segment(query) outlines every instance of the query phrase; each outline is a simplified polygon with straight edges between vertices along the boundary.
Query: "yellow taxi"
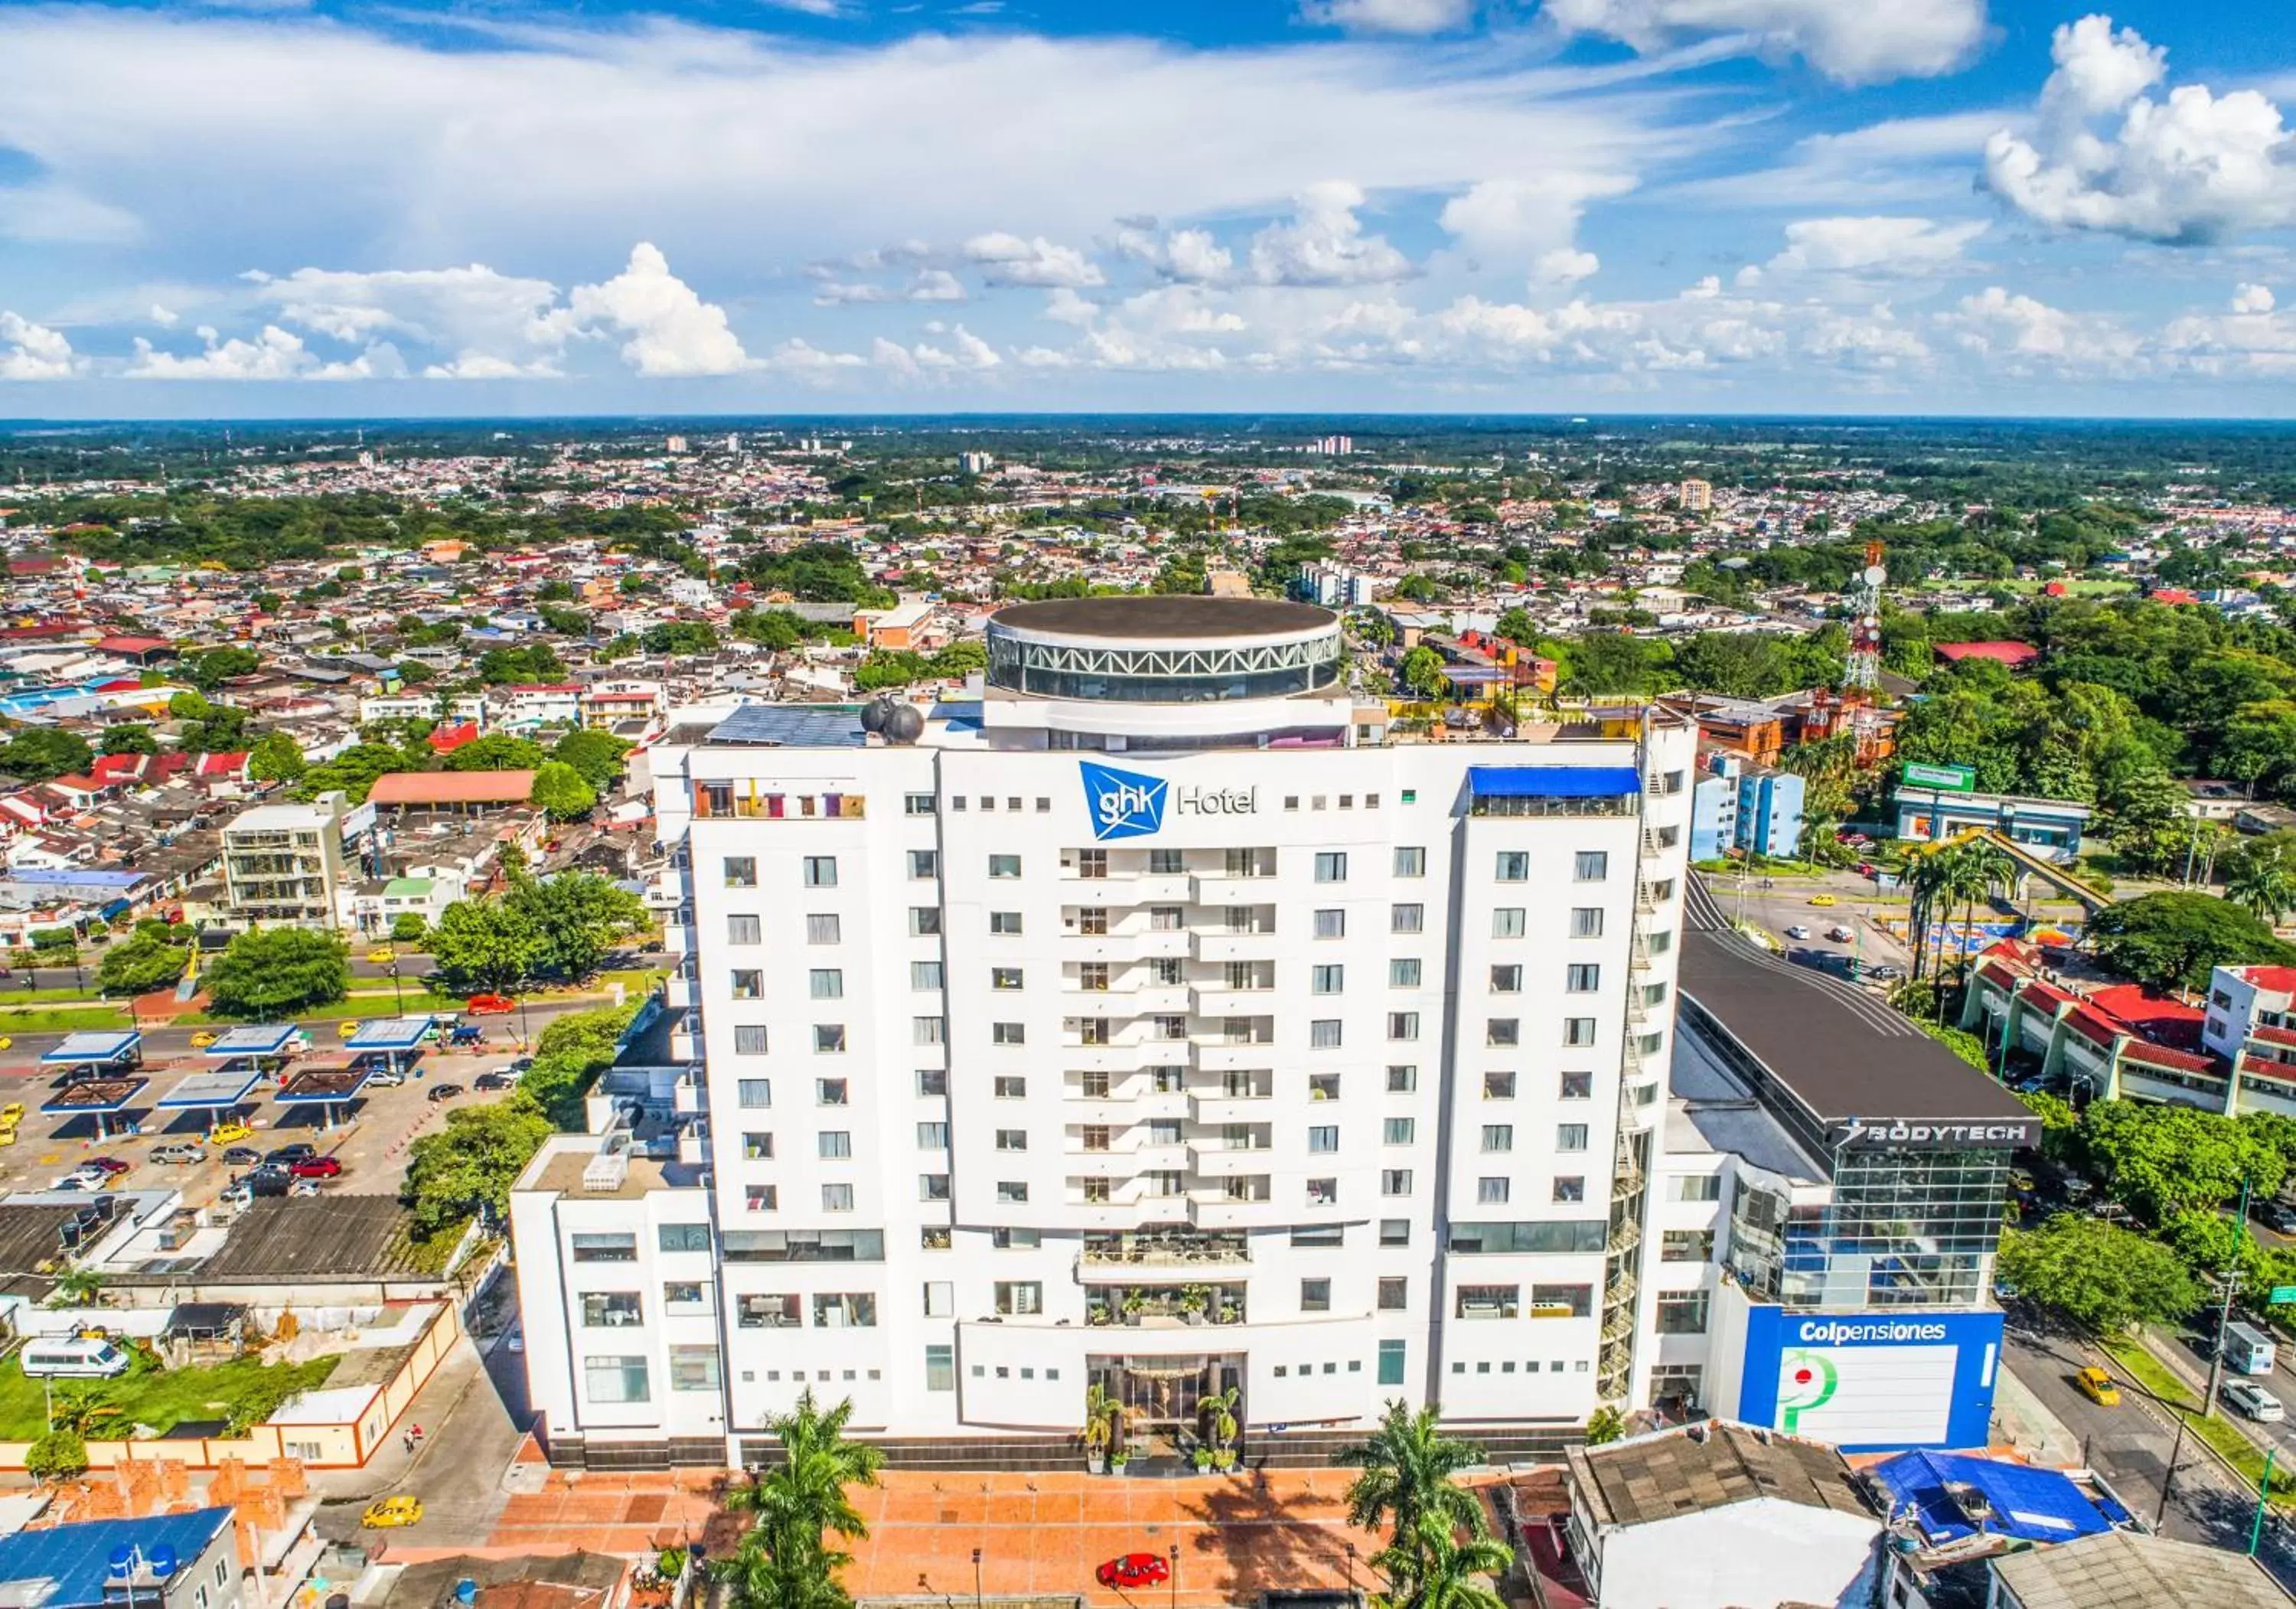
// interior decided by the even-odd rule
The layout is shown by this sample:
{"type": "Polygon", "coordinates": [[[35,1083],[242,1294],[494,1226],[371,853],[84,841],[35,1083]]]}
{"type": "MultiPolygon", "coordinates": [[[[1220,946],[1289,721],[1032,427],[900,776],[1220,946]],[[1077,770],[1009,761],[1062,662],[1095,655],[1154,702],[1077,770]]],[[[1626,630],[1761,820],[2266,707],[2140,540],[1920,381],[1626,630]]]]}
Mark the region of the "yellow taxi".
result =
{"type": "Polygon", "coordinates": [[[2092,1366],[2084,1367],[2078,1371],[2074,1378],[2078,1389],[2086,1396],[2102,1406],[2119,1406],[2120,1398],[2117,1383],[2104,1368],[2092,1366]]]}
{"type": "Polygon", "coordinates": [[[0,1129],[13,1130],[20,1122],[27,1112],[23,1103],[11,1102],[0,1107],[0,1129]]]}
{"type": "Polygon", "coordinates": [[[372,964],[381,965],[388,965],[396,960],[395,952],[388,948],[378,948],[366,953],[365,959],[372,964]]]}
{"type": "Polygon", "coordinates": [[[217,1126],[209,1132],[206,1138],[209,1143],[218,1145],[231,1145],[243,1142],[252,1138],[254,1130],[248,1125],[238,1121],[229,1121],[217,1126]]]}
{"type": "Polygon", "coordinates": [[[214,1031],[203,1030],[193,1035],[189,1043],[195,1048],[206,1048],[217,1043],[220,1036],[214,1031]]]}
{"type": "Polygon", "coordinates": [[[423,1505],[413,1495],[402,1494],[379,1499],[369,1506],[362,1515],[362,1527],[380,1529],[409,1526],[420,1522],[423,1515],[423,1505]]]}
{"type": "Polygon", "coordinates": [[[1837,896],[1828,893],[1823,893],[1811,897],[1807,903],[1813,907],[1830,907],[1838,905],[1837,896]]]}
{"type": "Polygon", "coordinates": [[[18,1142],[19,1133],[16,1128],[12,1126],[0,1129],[0,1147],[11,1146],[18,1142]]]}
{"type": "Polygon", "coordinates": [[[339,1038],[346,1041],[355,1037],[360,1030],[362,1025],[357,1020],[347,1019],[339,1023],[337,1030],[339,1038]]]}

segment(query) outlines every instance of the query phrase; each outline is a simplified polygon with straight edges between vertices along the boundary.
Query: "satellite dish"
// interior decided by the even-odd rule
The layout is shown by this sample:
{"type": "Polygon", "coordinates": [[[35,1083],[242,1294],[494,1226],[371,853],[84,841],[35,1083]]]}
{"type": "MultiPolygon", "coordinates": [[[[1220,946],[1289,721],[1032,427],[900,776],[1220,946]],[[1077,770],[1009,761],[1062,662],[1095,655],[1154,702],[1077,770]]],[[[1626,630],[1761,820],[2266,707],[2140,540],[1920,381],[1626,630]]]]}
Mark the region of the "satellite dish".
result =
{"type": "Polygon", "coordinates": [[[1863,579],[1868,585],[1880,586],[1887,580],[1888,573],[1885,566],[1878,564],[1866,567],[1863,572],[1863,579]]]}

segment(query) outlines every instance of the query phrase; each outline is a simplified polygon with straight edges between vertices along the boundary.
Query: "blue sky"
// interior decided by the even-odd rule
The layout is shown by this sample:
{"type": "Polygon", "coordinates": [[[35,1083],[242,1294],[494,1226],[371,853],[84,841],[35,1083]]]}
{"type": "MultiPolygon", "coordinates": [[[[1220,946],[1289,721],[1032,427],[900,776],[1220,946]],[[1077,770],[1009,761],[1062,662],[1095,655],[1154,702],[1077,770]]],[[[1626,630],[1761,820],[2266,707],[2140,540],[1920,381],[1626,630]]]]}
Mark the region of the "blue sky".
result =
{"type": "Polygon", "coordinates": [[[2296,10],[2277,0],[2124,4],[2107,13],[2025,0],[709,0],[677,4],[219,3],[0,7],[0,417],[1026,409],[1641,410],[2281,415],[2296,413],[2296,10]]]}

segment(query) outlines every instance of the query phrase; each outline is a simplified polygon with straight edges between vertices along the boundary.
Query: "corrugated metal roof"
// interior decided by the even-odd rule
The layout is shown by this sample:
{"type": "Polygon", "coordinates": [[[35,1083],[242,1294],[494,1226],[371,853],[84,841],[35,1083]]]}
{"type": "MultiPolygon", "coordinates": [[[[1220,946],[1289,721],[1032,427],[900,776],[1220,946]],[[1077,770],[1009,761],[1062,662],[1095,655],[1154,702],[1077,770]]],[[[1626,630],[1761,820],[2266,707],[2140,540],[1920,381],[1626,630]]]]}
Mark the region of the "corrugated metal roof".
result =
{"type": "Polygon", "coordinates": [[[84,1522],[0,1538],[0,1581],[53,1580],[56,1585],[42,1609],[88,1609],[106,1604],[104,1588],[114,1550],[130,1547],[140,1550],[147,1561],[162,1547],[174,1551],[178,1573],[196,1562],[223,1529],[230,1524],[233,1512],[229,1507],[209,1507],[185,1514],[155,1515],[144,1518],[84,1522]]]}

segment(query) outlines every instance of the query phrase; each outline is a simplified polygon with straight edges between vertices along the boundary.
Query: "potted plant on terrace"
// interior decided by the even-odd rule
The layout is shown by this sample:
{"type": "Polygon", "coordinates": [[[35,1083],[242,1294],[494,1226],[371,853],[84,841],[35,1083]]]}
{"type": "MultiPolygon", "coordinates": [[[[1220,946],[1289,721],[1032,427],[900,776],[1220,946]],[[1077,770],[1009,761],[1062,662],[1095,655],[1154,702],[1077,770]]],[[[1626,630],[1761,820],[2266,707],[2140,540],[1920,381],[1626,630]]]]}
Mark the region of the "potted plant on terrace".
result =
{"type": "Polygon", "coordinates": [[[1090,1474],[1099,1474],[1104,1472],[1112,1439],[1112,1402],[1103,1386],[1096,1383],[1088,1387],[1084,1424],[1078,1437],[1084,1445],[1090,1474]]]}

